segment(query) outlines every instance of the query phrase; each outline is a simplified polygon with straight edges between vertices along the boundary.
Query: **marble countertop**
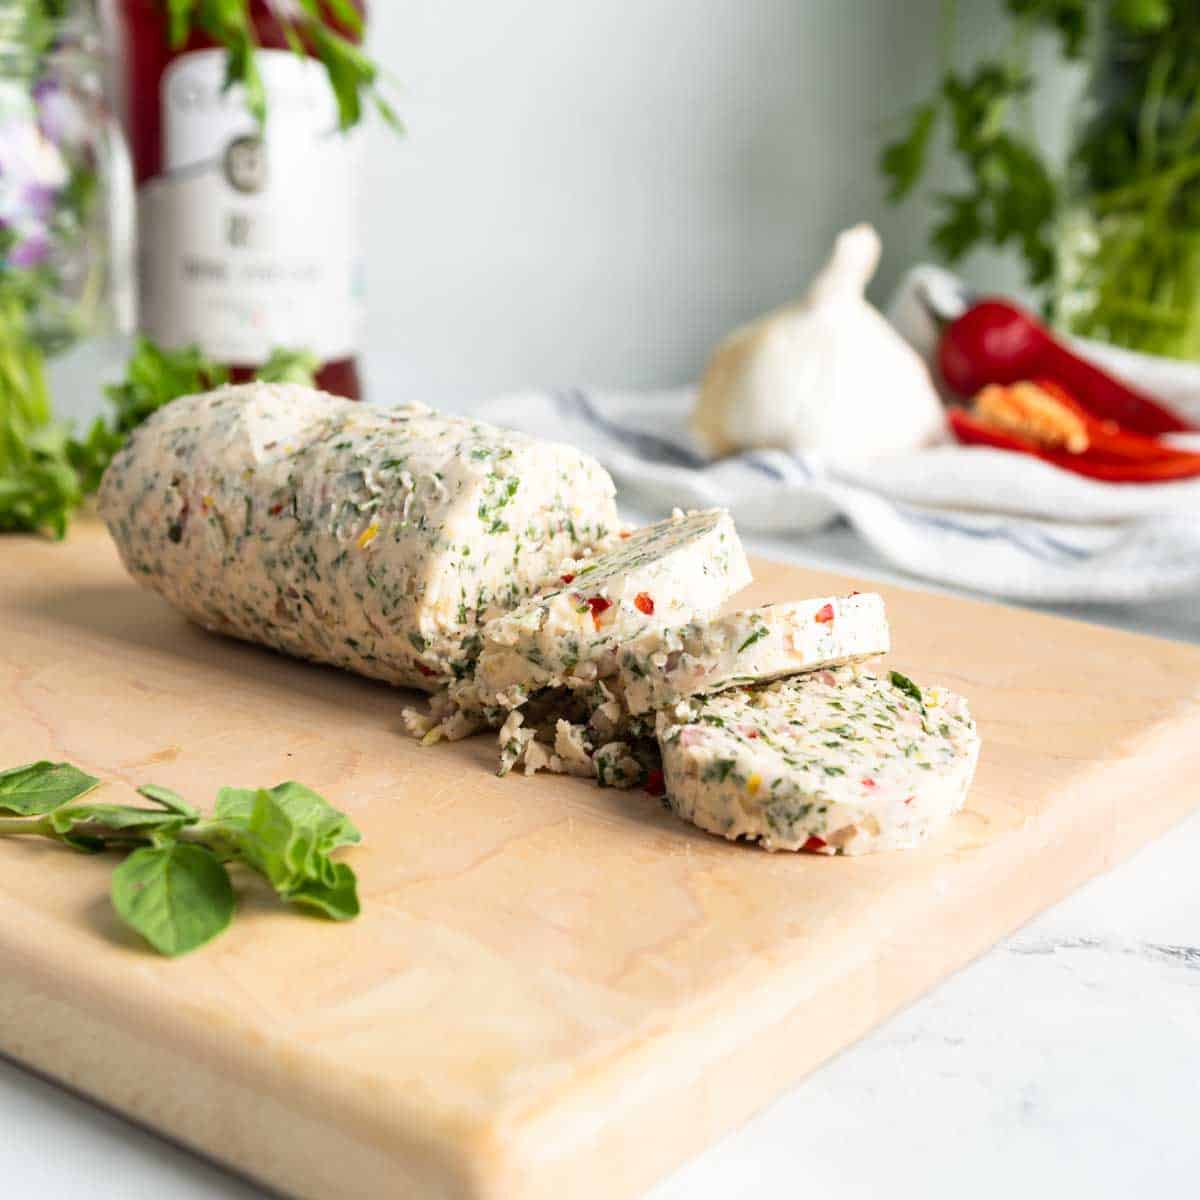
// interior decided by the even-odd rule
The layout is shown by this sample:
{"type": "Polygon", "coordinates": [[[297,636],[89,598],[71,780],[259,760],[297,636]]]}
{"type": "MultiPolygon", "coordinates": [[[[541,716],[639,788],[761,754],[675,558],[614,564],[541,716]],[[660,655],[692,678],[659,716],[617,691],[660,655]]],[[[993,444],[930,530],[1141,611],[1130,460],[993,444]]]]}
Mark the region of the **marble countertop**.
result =
{"type": "MultiPolygon", "coordinates": [[[[1200,828],[1200,813],[1113,871],[1083,888],[814,1073],[747,1124],[653,1189],[652,1200],[794,1196],[802,1183],[806,1194],[839,1200],[885,1195],[1010,1200],[1037,1180],[1036,1193],[1118,1200],[1142,1191],[1176,1197],[1194,1192],[1200,1168],[1194,1116],[1200,1109],[1200,891],[1195,884],[1200,828]]],[[[97,1200],[168,1196],[175,1200],[262,1196],[257,1188],[0,1059],[0,1174],[7,1194],[37,1197],[82,1196],[97,1200]]],[[[750,541],[754,552],[913,586],[869,554],[845,527],[802,539],[750,541]]],[[[1063,608],[1067,616],[1200,643],[1200,597],[1187,598],[1137,609],[1063,608]]]]}

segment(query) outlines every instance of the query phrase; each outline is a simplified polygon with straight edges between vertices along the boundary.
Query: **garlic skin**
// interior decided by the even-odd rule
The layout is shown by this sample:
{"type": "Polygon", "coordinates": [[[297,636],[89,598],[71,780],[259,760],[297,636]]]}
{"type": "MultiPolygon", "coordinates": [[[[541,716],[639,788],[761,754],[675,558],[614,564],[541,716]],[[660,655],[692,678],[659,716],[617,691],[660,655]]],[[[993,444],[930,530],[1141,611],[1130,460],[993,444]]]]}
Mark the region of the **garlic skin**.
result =
{"type": "Polygon", "coordinates": [[[879,235],[864,223],[838,235],[830,259],[814,279],[806,296],[733,332],[713,351],[692,416],[692,430],[711,454],[722,455],[746,449],[774,447],[795,451],[819,451],[850,462],[904,453],[943,438],[946,423],[936,388],[922,359],[865,298],[865,288],[875,272],[881,252],[879,235]]]}

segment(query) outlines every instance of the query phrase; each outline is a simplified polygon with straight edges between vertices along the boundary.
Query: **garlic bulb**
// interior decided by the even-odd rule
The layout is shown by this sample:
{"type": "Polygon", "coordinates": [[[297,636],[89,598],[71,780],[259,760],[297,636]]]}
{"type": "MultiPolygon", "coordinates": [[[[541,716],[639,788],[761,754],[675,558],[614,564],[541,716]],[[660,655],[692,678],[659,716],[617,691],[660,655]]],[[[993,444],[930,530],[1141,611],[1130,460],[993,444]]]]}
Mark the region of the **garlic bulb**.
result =
{"type": "Polygon", "coordinates": [[[731,334],[716,349],[706,371],[691,422],[695,433],[714,455],[761,447],[822,451],[844,459],[861,460],[899,453],[931,443],[943,432],[945,421],[937,393],[923,360],[865,298],[864,291],[877,266],[882,248],[877,232],[865,223],[839,234],[830,259],[800,301],[770,313],[731,334]]]}

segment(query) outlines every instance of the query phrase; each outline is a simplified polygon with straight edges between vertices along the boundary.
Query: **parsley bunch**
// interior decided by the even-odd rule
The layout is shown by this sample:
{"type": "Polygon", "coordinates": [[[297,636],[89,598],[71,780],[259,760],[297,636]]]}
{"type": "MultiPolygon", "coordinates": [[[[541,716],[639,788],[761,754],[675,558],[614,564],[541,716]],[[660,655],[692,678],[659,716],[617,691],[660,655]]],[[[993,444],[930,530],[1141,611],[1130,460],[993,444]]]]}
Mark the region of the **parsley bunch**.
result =
{"type": "Polygon", "coordinates": [[[335,850],[361,842],[361,835],[350,819],[305,785],[289,781],[268,789],[221,788],[211,817],[206,818],[173,790],[150,784],[137,790],[153,807],[80,801],[102,782],[69,764],[41,761],[0,772],[0,836],[43,836],[87,854],[112,849],[128,854],[111,877],[111,901],[118,916],[162,954],[175,957],[199,948],[228,928],[237,907],[227,864],[238,863],[265,879],[282,900],[336,921],[352,920],[360,912],[355,871],[331,857],[335,850]]]}
{"type": "Polygon", "coordinates": [[[928,169],[932,141],[939,124],[946,125],[951,153],[966,175],[965,186],[933,197],[940,215],[931,234],[934,247],[952,263],[980,245],[1015,246],[1023,256],[1031,284],[1045,284],[1053,273],[1065,194],[1061,174],[1054,170],[1032,132],[1028,106],[1035,83],[1031,60],[1032,40],[1038,32],[1054,35],[1063,61],[1082,61],[1100,36],[1121,40],[1121,103],[1096,114],[1074,149],[1070,167],[1085,188],[1118,188],[1172,166],[1162,152],[1185,159],[1200,151],[1200,110],[1197,100],[1200,5],[1196,0],[999,0],[1010,19],[1011,37],[999,53],[964,70],[954,66],[954,28],[958,0],[946,0],[943,73],[932,96],[910,115],[905,131],[882,149],[878,165],[890,185],[889,200],[900,201],[909,195],[928,169]]]}
{"type": "MultiPolygon", "coordinates": [[[[59,539],[65,536],[71,516],[98,487],[105,469],[137,424],[175,398],[212,389],[229,381],[228,370],[208,360],[196,347],[168,350],[140,337],[128,364],[126,380],[105,389],[112,415],[97,418],[84,437],[77,437],[68,425],[54,418],[44,376],[42,351],[25,330],[26,311],[18,300],[7,298],[0,287],[0,531],[49,532],[59,539]]],[[[309,351],[276,349],[256,374],[258,381],[312,384],[319,362],[309,351]]]]}

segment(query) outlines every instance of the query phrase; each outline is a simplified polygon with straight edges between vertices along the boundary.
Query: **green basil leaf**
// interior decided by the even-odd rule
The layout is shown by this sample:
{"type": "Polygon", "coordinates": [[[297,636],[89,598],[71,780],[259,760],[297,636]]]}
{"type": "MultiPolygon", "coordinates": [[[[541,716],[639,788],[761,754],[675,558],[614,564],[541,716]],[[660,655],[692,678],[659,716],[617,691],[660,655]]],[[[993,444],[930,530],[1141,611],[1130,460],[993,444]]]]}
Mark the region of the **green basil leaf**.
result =
{"type": "Polygon", "coordinates": [[[341,846],[361,843],[361,834],[347,815],[334,808],[319,794],[305,785],[292,781],[287,781],[267,790],[281,808],[285,810],[298,829],[311,831],[320,849],[329,852],[341,846]]]}
{"type": "Polygon", "coordinates": [[[235,824],[248,825],[252,819],[260,792],[265,792],[281,810],[287,824],[313,835],[314,844],[327,853],[340,846],[358,844],[362,835],[346,815],[335,809],[316,792],[300,783],[288,781],[269,789],[222,788],[218,793],[215,811],[218,820],[235,824]]]}
{"type": "Polygon", "coordinates": [[[226,869],[210,851],[197,845],[177,844],[168,846],[138,849],[112,875],[111,900],[118,915],[162,954],[172,957],[183,955],[209,942],[229,925],[235,909],[234,895],[226,869]]]}
{"type": "Polygon", "coordinates": [[[258,789],[223,787],[218,791],[214,814],[218,820],[235,823],[243,823],[248,822],[253,809],[258,789]]]}
{"type": "Polygon", "coordinates": [[[217,820],[241,859],[267,878],[282,897],[287,898],[307,884],[318,884],[327,889],[341,890],[345,879],[328,855],[338,847],[358,843],[362,836],[347,816],[334,809],[320,795],[304,785],[289,781],[270,789],[222,789],[217,800],[217,820]]]}
{"type": "Polygon", "coordinates": [[[84,840],[104,839],[106,833],[128,833],[145,832],[148,836],[152,833],[174,833],[191,823],[191,819],[179,814],[157,810],[105,804],[84,804],[60,808],[48,814],[51,828],[60,835],[72,834],[79,826],[92,826],[84,840]]]}
{"type": "Polygon", "coordinates": [[[199,819],[200,813],[183,799],[177,792],[159,785],[149,784],[137,788],[138,793],[148,799],[162,806],[170,812],[193,819],[199,819]]]}
{"type": "Polygon", "coordinates": [[[360,906],[357,891],[357,881],[355,873],[346,863],[335,863],[333,867],[332,882],[307,881],[291,892],[286,898],[290,903],[314,909],[333,920],[340,921],[352,919],[360,914],[360,906]]]}
{"type": "Polygon", "coordinates": [[[0,772],[0,810],[27,816],[43,815],[95,789],[102,781],[67,763],[54,763],[45,760],[0,772]]]}

